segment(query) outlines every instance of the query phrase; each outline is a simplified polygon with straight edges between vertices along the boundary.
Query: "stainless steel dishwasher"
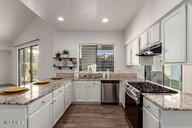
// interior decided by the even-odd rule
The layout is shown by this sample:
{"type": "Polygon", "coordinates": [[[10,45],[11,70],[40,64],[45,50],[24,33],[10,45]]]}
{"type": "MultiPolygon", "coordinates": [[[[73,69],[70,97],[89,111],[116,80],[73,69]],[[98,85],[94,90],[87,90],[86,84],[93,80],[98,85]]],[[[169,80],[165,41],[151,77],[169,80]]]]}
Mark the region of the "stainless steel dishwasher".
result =
{"type": "Polygon", "coordinates": [[[101,97],[101,103],[104,104],[119,104],[119,81],[117,80],[102,80],[101,83],[102,88],[101,89],[102,94],[101,97]]]}

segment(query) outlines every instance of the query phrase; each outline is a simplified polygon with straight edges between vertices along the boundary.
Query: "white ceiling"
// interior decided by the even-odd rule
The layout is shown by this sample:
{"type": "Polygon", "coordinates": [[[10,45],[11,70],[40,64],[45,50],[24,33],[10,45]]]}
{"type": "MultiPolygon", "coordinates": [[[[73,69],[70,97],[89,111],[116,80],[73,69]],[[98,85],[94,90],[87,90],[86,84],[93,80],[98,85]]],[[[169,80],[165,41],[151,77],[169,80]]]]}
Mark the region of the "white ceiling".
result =
{"type": "Polygon", "coordinates": [[[25,28],[28,23],[32,20],[35,15],[32,11],[31,11],[24,5],[19,1],[17,0],[0,0],[0,43],[10,43],[14,41],[18,36],[25,28]]]}
{"type": "Polygon", "coordinates": [[[120,31],[124,30],[127,25],[131,20],[136,13],[143,2],[145,0],[19,0],[22,2],[32,10],[39,16],[57,29],[61,31],[120,31]],[[65,20],[63,23],[58,22],[57,19],[58,16],[63,16],[65,20]],[[109,23],[105,24],[101,22],[102,18],[106,17],[109,19],[109,23]]]}

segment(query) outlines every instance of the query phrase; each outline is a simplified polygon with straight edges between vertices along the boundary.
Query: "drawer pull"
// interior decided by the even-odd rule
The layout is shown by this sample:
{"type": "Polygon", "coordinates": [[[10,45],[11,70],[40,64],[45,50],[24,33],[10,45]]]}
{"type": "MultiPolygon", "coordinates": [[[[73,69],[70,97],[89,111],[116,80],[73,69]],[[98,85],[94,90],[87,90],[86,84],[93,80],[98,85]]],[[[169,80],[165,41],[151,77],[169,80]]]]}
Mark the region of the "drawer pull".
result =
{"type": "Polygon", "coordinates": [[[56,102],[56,100],[53,100],[53,102],[56,102]]]}
{"type": "Polygon", "coordinates": [[[62,90],[58,91],[61,93],[62,93],[62,90]]]}
{"type": "Polygon", "coordinates": [[[46,101],[42,101],[42,104],[46,103],[44,102],[46,101]]]}

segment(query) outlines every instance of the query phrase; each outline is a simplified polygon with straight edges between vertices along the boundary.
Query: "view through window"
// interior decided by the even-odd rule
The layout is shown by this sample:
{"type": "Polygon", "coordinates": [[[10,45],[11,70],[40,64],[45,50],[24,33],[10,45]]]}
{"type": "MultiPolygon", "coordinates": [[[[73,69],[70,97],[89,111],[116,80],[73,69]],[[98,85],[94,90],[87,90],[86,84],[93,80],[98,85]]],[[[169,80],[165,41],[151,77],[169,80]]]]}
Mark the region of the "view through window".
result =
{"type": "Polygon", "coordinates": [[[109,69],[112,73],[114,70],[114,46],[112,45],[80,45],[80,49],[79,70],[84,72],[88,72],[90,68],[94,72],[98,72],[107,71],[109,69]]]}
{"type": "Polygon", "coordinates": [[[38,79],[37,71],[38,65],[39,48],[38,45],[34,45],[36,46],[32,46],[24,48],[18,50],[18,60],[19,58],[18,63],[19,61],[18,66],[18,70],[19,68],[18,73],[19,78],[18,81],[19,85],[25,85],[35,81],[38,79]]]}

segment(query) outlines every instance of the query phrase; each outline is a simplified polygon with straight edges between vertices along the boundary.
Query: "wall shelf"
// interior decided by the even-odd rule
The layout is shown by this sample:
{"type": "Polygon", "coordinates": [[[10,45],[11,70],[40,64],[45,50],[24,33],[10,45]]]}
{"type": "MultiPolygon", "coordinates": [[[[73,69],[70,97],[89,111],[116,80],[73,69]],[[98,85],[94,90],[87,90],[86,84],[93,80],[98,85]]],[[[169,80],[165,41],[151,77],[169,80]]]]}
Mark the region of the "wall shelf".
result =
{"type": "Polygon", "coordinates": [[[65,64],[61,65],[63,64],[54,64],[53,67],[60,69],[68,68],[72,70],[73,69],[77,67],[77,58],[73,57],[53,57],[53,59],[60,61],[62,61],[66,63],[68,64],[67,65],[63,65],[65,64]],[[68,61],[70,63],[69,65],[68,63],[68,61]]]}

